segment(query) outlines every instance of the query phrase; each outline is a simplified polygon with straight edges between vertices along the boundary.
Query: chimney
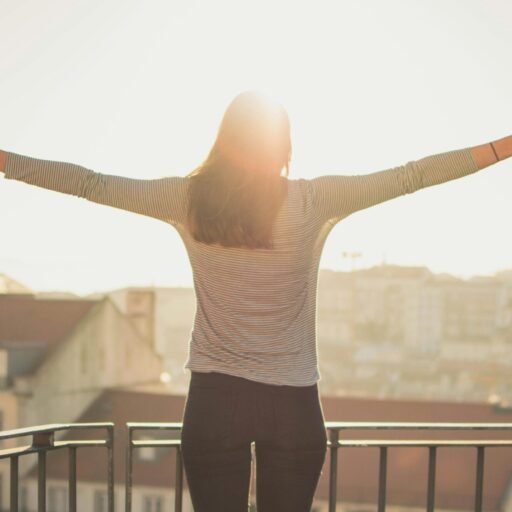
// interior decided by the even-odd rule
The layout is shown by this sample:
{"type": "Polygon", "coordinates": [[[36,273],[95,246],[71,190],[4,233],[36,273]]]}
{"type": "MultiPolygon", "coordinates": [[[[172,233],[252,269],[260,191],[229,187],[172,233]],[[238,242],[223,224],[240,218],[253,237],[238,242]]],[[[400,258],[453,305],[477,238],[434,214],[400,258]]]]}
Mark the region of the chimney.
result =
{"type": "Polygon", "coordinates": [[[128,290],[126,297],[126,314],[132,321],[141,335],[149,345],[153,347],[154,332],[155,290],[135,290],[128,290]]]}

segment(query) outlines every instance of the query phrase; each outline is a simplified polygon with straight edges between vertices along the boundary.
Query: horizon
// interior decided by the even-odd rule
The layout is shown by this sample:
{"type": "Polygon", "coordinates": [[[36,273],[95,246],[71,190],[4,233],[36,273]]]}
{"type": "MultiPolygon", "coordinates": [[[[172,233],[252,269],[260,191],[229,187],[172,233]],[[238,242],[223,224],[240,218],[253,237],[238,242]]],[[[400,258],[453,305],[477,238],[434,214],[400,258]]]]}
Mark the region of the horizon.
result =
{"type": "MultiPolygon", "coordinates": [[[[6,278],[25,288],[29,289],[32,294],[70,294],[78,297],[85,298],[89,296],[106,294],[121,290],[130,289],[152,290],[153,289],[189,289],[193,290],[193,285],[171,285],[141,284],[131,285],[127,284],[110,288],[104,288],[92,290],[84,292],[77,292],[70,289],[59,289],[55,288],[41,289],[32,288],[28,283],[23,282],[0,270],[0,284],[1,286],[2,278],[6,278]]],[[[425,269],[434,276],[446,276],[454,278],[463,282],[467,282],[481,278],[490,279],[499,279],[501,273],[512,276],[512,267],[499,270],[492,274],[476,274],[463,277],[449,272],[435,272],[426,265],[402,265],[391,263],[382,263],[380,264],[364,267],[348,269],[334,269],[319,267],[319,273],[326,272],[349,274],[367,271],[377,268],[390,267],[408,269],[425,269]]],[[[17,292],[2,292],[0,287],[0,295],[15,294],[17,292]]]]}

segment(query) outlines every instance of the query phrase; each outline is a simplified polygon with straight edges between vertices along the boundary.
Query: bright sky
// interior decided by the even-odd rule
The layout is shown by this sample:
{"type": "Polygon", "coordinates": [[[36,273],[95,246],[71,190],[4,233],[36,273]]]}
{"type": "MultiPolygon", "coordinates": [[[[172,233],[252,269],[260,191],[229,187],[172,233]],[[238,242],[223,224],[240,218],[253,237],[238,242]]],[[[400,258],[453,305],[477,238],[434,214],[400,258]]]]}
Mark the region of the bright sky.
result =
{"type": "MultiPolygon", "coordinates": [[[[301,2],[294,0],[204,0],[79,0],[0,0],[0,148],[34,157],[72,162],[100,172],[146,179],[188,173],[208,153],[224,109],[235,94],[246,89],[259,89],[276,96],[290,112],[294,150],[290,177],[308,178],[324,174],[363,174],[400,165],[430,154],[477,145],[512,133],[512,69],[510,63],[512,4],[509,0],[344,0],[301,2]]],[[[173,228],[159,221],[13,181],[0,179],[0,270],[36,290],[67,290],[82,294],[130,285],[187,286],[192,284],[187,254],[173,228]]],[[[428,266],[434,271],[459,275],[488,274],[512,266],[509,220],[512,216],[512,161],[506,161],[471,176],[409,195],[358,213],[338,224],[327,241],[321,267],[348,269],[351,263],[342,257],[344,251],[362,252],[358,267],[387,263],[428,266]]]]}

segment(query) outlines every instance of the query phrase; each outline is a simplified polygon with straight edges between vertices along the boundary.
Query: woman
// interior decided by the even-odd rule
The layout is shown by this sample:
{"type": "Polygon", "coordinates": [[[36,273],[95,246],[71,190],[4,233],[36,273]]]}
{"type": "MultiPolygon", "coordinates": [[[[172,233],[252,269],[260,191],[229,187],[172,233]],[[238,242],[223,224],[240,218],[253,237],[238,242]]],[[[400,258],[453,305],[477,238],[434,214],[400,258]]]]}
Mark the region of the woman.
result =
{"type": "Polygon", "coordinates": [[[176,228],[186,246],[193,271],[197,307],[186,366],[192,374],[183,420],[182,449],[185,470],[195,512],[239,512],[247,510],[252,441],[256,449],[257,506],[259,512],[309,511],[326,454],[326,436],[323,413],[319,399],[315,320],[318,267],[324,241],[335,224],[351,213],[416,190],[468,175],[512,155],[512,136],[483,145],[434,155],[391,169],[361,176],[322,176],[311,180],[287,178],[291,151],[289,120],[285,110],[257,93],[245,92],[236,97],[227,109],[214,144],[205,162],[186,177],[139,180],[97,173],[69,163],[46,161],[0,151],[0,168],[8,179],[14,179],[163,220],[176,228]]]}

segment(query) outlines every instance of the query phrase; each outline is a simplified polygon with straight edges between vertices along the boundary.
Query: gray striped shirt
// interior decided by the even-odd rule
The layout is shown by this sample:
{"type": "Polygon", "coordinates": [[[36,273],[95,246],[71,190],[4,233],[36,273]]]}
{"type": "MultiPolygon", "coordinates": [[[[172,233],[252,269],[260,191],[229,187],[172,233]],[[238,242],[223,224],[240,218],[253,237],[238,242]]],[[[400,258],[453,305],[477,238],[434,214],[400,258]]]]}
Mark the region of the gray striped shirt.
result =
{"type": "Polygon", "coordinates": [[[167,177],[149,180],[141,180],[99,173],[74,164],[37,159],[12,153],[8,155],[5,177],[163,220],[176,228],[186,246],[192,269],[197,302],[196,311],[185,368],[200,372],[216,371],[274,385],[309,386],[320,380],[317,358],[316,307],[318,270],[321,253],[327,236],[335,224],[352,213],[398,196],[464,176],[479,170],[467,148],[421,158],[398,167],[365,175],[331,175],[308,179],[288,179],[288,195],[277,215],[274,226],[274,249],[227,248],[196,242],[186,230],[188,177],[167,177]]]}

